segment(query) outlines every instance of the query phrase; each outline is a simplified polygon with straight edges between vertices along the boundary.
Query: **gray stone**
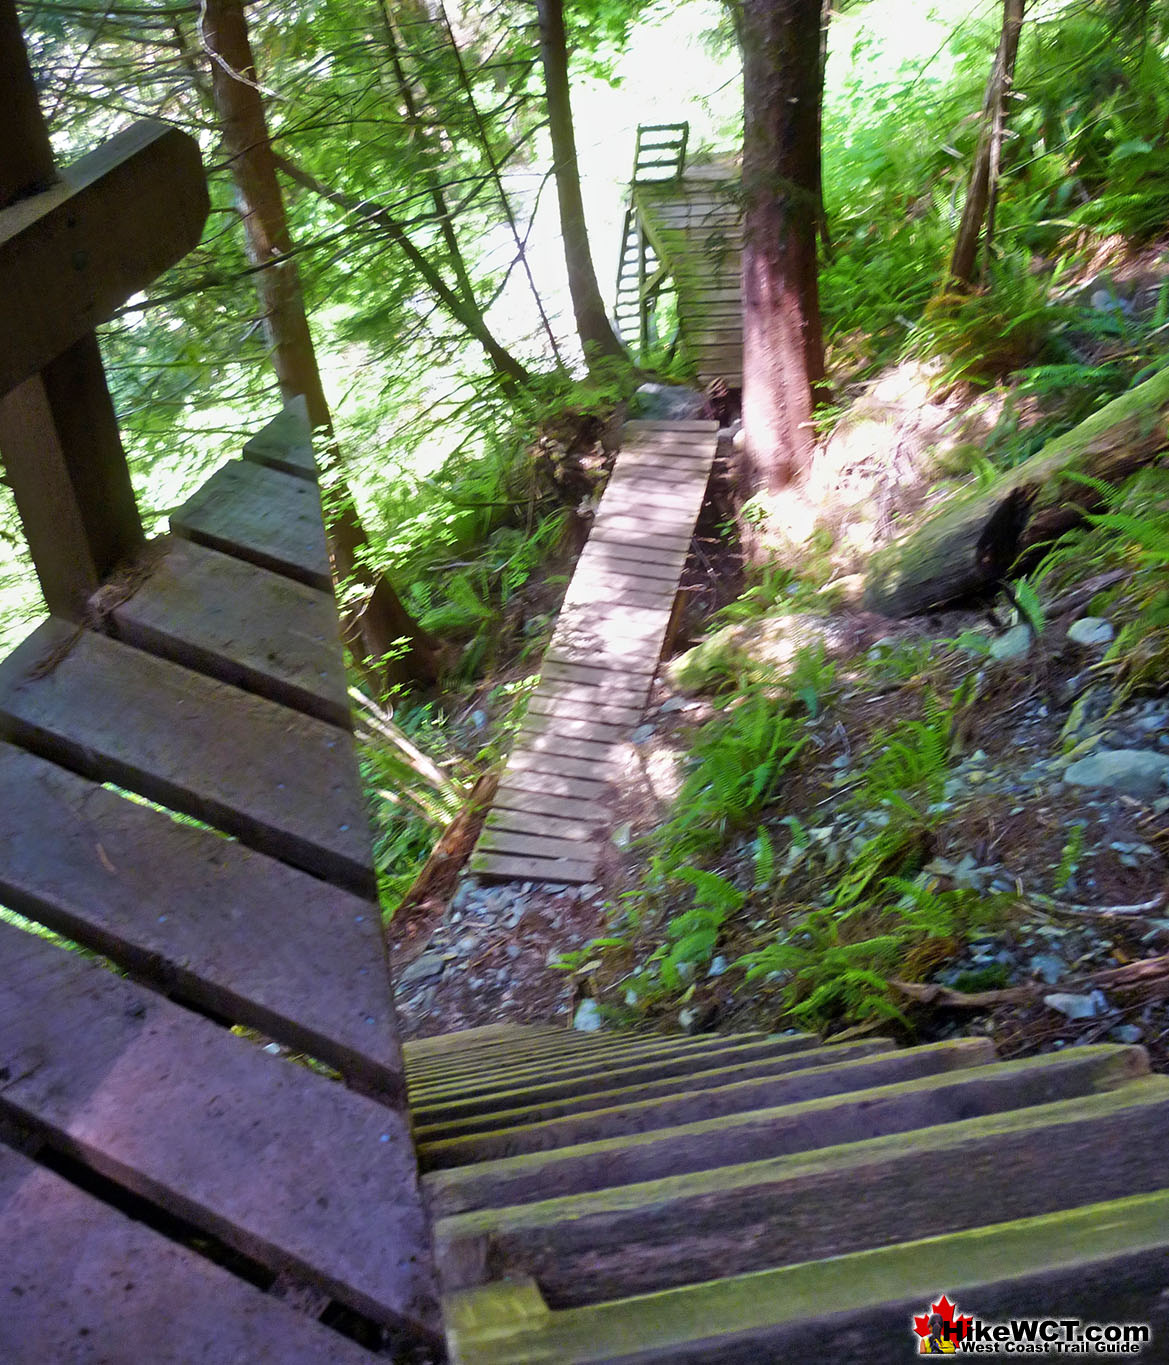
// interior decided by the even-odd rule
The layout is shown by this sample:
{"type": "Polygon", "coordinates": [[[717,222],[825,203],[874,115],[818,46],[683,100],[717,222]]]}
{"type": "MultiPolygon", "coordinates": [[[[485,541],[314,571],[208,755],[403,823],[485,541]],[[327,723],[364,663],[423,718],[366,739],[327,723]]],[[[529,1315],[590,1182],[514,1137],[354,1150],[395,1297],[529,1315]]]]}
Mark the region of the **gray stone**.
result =
{"type": "Polygon", "coordinates": [[[1101,646],[1111,642],[1115,633],[1111,624],[1103,618],[1095,617],[1083,617],[1074,622],[1068,629],[1068,640],[1085,647],[1101,646]]]}
{"type": "Polygon", "coordinates": [[[1033,638],[1031,628],[1027,625],[1022,623],[1012,627],[1003,634],[992,641],[989,653],[996,661],[1006,661],[1024,657],[1030,652],[1033,638]]]}
{"type": "Polygon", "coordinates": [[[397,979],[397,984],[401,989],[440,977],[446,964],[442,952],[429,951],[422,954],[405,968],[397,979]]]}
{"type": "Polygon", "coordinates": [[[600,1009],[596,1001],[591,999],[585,999],[578,1006],[573,1019],[573,1028],[579,1031],[591,1032],[600,1030],[604,1027],[600,1009]]]}
{"type": "Polygon", "coordinates": [[[680,711],[689,708],[695,704],[683,697],[673,696],[666,699],[658,709],[660,714],[665,714],[680,711]]]}
{"type": "Polygon", "coordinates": [[[1137,1025],[1128,1024],[1119,1026],[1111,1030],[1111,1036],[1118,1042],[1131,1045],[1140,1042],[1143,1036],[1143,1030],[1137,1025]]]}
{"type": "Polygon", "coordinates": [[[729,963],[724,955],[717,955],[712,960],[707,973],[708,978],[715,978],[723,975],[726,971],[729,963]]]}
{"type": "Polygon", "coordinates": [[[1169,756],[1143,750],[1118,749],[1100,751],[1068,766],[1064,774],[1065,781],[1072,785],[1113,790],[1139,798],[1151,798],[1158,794],[1169,776],[1169,756]]]}
{"type": "Polygon", "coordinates": [[[1044,1004],[1063,1015],[1070,1020],[1081,1020],[1095,1018],[1106,1010],[1107,1004],[1100,991],[1094,991],[1089,995],[1084,995],[1065,993],[1054,993],[1043,997],[1044,1004]]]}
{"type": "Polygon", "coordinates": [[[688,387],[647,382],[638,388],[630,404],[629,414],[631,418],[668,421],[684,421],[699,418],[703,415],[704,400],[701,394],[688,387]]]}
{"type": "Polygon", "coordinates": [[[611,841],[615,847],[622,850],[628,848],[632,840],[632,822],[623,822],[612,832],[611,841]]]}
{"type": "Polygon", "coordinates": [[[692,1007],[688,1007],[681,1010],[678,1017],[679,1026],[683,1031],[688,1033],[692,1032],[700,1016],[700,1011],[696,1008],[692,1007]]]}
{"type": "Polygon", "coordinates": [[[1043,982],[1050,985],[1058,982],[1066,970],[1066,964],[1059,956],[1049,953],[1040,953],[1032,957],[1029,964],[1032,974],[1039,977],[1043,982]]]}
{"type": "Polygon", "coordinates": [[[633,743],[639,745],[647,742],[656,733],[655,728],[651,723],[643,723],[635,728],[630,738],[633,743]]]}

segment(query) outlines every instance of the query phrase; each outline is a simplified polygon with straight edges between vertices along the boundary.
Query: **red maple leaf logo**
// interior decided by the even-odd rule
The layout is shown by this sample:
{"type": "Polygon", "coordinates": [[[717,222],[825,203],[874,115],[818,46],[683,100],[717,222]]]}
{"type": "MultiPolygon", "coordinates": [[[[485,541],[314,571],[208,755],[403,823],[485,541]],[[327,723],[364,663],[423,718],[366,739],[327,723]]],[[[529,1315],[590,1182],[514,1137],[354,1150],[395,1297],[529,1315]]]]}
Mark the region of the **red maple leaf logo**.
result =
{"type": "Polygon", "coordinates": [[[969,1315],[958,1316],[956,1306],[943,1294],[939,1301],[931,1305],[929,1312],[920,1316],[914,1315],[914,1331],[921,1339],[931,1336],[931,1317],[937,1314],[949,1327],[948,1338],[955,1341],[965,1338],[969,1333],[973,1320],[969,1315]]]}

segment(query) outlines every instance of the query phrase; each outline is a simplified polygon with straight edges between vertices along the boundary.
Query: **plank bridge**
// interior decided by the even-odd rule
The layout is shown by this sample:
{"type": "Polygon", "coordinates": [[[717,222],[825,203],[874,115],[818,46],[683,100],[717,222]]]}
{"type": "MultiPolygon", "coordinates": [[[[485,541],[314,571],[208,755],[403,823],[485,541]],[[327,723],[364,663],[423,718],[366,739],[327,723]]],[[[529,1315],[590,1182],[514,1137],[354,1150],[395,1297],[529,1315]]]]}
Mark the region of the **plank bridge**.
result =
{"type": "MultiPolygon", "coordinates": [[[[0,1360],[7,1365],[296,1365],[451,1359],[473,1365],[521,1362],[903,1360],[941,1293],[984,1320],[1032,1314],[1169,1325],[1169,1187],[1164,1156],[1169,1090],[1139,1047],[1097,1046],[1002,1064],[984,1038],[902,1049],[874,1036],[827,1047],[805,1034],[674,1037],[496,1026],[399,1045],[346,694],[311,441],[302,405],[292,401],[171,518],[171,535],[144,542],[92,328],[198,238],[207,204],[194,144],[162,125],[138,126],[78,166],[55,173],[10,0],[0,0],[0,79],[10,135],[0,152],[0,272],[7,311],[0,375],[0,448],[51,615],[0,667],[0,1360]]],[[[632,609],[629,652],[591,660],[602,680],[582,683],[571,655],[552,660],[568,683],[602,690],[649,676],[682,540],[703,488],[711,432],[634,428],[585,567],[632,609]],[[668,533],[623,520],[648,497],[678,518],[668,533]],[[669,540],[652,554],[620,552],[641,531],[669,540]]],[[[534,715],[568,716],[561,692],[534,715]]]]}

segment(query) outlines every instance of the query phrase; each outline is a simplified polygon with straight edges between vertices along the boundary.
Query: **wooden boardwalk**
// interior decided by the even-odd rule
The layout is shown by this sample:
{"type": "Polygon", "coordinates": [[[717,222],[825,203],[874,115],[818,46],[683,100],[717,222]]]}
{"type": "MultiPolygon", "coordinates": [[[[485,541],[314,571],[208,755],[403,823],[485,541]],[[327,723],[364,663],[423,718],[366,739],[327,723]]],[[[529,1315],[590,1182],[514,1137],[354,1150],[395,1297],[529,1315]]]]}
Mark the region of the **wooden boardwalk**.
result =
{"type": "Polygon", "coordinates": [[[642,716],[670,624],[681,575],[713,465],[717,426],[714,422],[633,422],[624,427],[623,445],[599,505],[587,544],[579,559],[522,726],[469,866],[478,876],[586,883],[595,875],[600,853],[599,830],[611,820],[612,781],[620,773],[625,745],[642,716]]]}
{"type": "Polygon", "coordinates": [[[639,129],[618,274],[616,315],[619,326],[643,358],[661,338],[657,334],[656,308],[663,294],[674,293],[678,343],[702,385],[721,378],[729,388],[742,388],[741,215],[737,171],[719,164],[686,168],[686,124],[639,129]]]}

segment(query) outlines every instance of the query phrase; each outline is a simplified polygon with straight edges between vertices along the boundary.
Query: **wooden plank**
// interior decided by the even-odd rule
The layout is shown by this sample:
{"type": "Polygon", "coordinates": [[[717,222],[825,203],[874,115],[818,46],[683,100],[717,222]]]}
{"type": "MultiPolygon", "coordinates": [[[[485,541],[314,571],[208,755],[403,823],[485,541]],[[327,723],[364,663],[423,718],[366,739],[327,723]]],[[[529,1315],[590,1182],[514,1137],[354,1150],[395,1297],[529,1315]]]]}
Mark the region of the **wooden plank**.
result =
{"type": "Polygon", "coordinates": [[[643,697],[648,695],[649,682],[643,675],[618,673],[608,669],[596,668],[580,664],[565,664],[551,659],[542,669],[542,677],[549,679],[562,679],[569,682],[587,684],[608,689],[612,686],[643,697]]]}
{"type": "MultiPolygon", "coordinates": [[[[668,450],[674,453],[679,460],[688,459],[699,461],[708,460],[715,449],[716,439],[713,435],[660,433],[651,432],[633,433],[626,431],[622,433],[622,449],[630,451],[653,451],[668,450]]],[[[622,462],[619,454],[618,463],[622,462]]]]}
{"type": "Polygon", "coordinates": [[[484,824],[486,830],[546,835],[558,839],[588,842],[596,838],[596,822],[589,823],[557,817],[546,813],[539,814],[497,806],[492,809],[484,824]]]}
{"type": "Polygon", "coordinates": [[[640,710],[643,706],[648,690],[648,681],[632,688],[622,688],[613,683],[601,686],[592,680],[581,683],[560,677],[544,676],[533,694],[548,699],[558,699],[583,702],[593,705],[615,705],[640,710]]]}
{"type": "Polygon", "coordinates": [[[0,295],[5,301],[5,325],[0,347],[0,393],[6,393],[42,369],[113,316],[114,311],[198,245],[210,205],[197,141],[172,125],[141,120],[63,170],[56,184],[7,206],[0,215],[0,295]]]}
{"type": "Polygon", "coordinates": [[[610,785],[604,781],[568,777],[559,775],[526,771],[513,771],[508,769],[503,780],[510,789],[541,793],[550,796],[586,801],[606,800],[610,785]]]}
{"type": "Polygon", "coordinates": [[[620,768],[615,764],[591,757],[581,758],[537,748],[530,748],[525,745],[514,750],[508,759],[507,768],[508,773],[547,773],[555,776],[578,777],[588,780],[611,782],[620,776],[620,768]]]}
{"type": "Polygon", "coordinates": [[[623,744],[564,736],[554,731],[528,733],[523,736],[523,750],[529,754],[547,753],[591,760],[598,768],[623,764],[627,751],[627,746],[623,744]]]}
{"type": "Polygon", "coordinates": [[[596,860],[600,854],[600,846],[594,843],[561,839],[541,833],[523,834],[495,829],[485,829],[477,847],[477,851],[516,855],[529,855],[548,859],[562,858],[572,861],[596,860]]]}
{"type": "Polygon", "coordinates": [[[408,1117],[299,1066],[270,1056],[215,1024],[34,935],[0,924],[0,1028],[9,1075],[0,1093],[0,1112],[106,1176],[274,1270],[291,1269],[342,1302],[392,1328],[408,1328],[434,1340],[438,1320],[408,1117]]]}
{"type": "Polygon", "coordinates": [[[637,574],[639,579],[656,580],[662,583],[676,584],[686,563],[686,554],[651,549],[647,546],[621,545],[606,542],[603,547],[599,541],[580,556],[578,563],[615,573],[626,571],[637,574]]]}
{"type": "Polygon", "coordinates": [[[152,1365],[191,1365],[195,1362],[246,1362],[250,1365],[361,1365],[371,1357],[360,1347],[194,1252],[126,1216],[11,1149],[0,1147],[0,1290],[5,1306],[0,1322],[0,1357],[9,1365],[45,1365],[49,1362],[148,1362],[152,1365]]]}
{"type": "Polygon", "coordinates": [[[601,640],[595,631],[587,629],[575,630],[566,629],[554,638],[558,656],[567,661],[585,661],[602,658],[607,662],[618,663],[630,666],[636,665],[648,673],[656,671],[660,642],[648,641],[640,638],[635,640],[613,639],[601,640]]]}
{"type": "Polygon", "coordinates": [[[564,820],[580,823],[592,831],[607,819],[608,812],[591,799],[560,797],[545,791],[533,791],[527,788],[512,784],[506,774],[500,784],[493,809],[504,813],[517,812],[540,815],[545,814],[564,820]]]}
{"type": "Polygon", "coordinates": [[[378,907],[215,834],[181,823],[18,749],[0,743],[0,899],[12,909],[101,954],[156,987],[320,1059],[359,1083],[394,1098],[401,1092],[401,1064],[382,945],[378,907]]]}
{"type": "Polygon", "coordinates": [[[635,725],[640,721],[642,712],[640,708],[620,706],[612,704],[604,705],[536,693],[528,700],[529,713],[569,719],[587,720],[602,724],[635,725]]]}
{"type": "Polygon", "coordinates": [[[332,585],[319,497],[315,483],[240,459],[223,466],[170,518],[171,529],[177,534],[315,587],[330,590],[332,585]]]}
{"type": "Polygon", "coordinates": [[[193,542],[171,537],[154,545],[148,576],[130,599],[115,607],[111,613],[117,637],[130,644],[339,726],[351,725],[338,618],[332,595],[193,542]]]}
{"type": "Polygon", "coordinates": [[[718,423],[708,419],[688,419],[676,421],[645,419],[630,419],[623,424],[623,432],[664,432],[668,434],[678,432],[691,432],[709,435],[712,439],[717,434],[718,423]]]}
{"type": "Polygon", "coordinates": [[[628,725],[624,723],[603,722],[592,718],[583,721],[562,716],[558,721],[544,714],[532,711],[525,716],[521,733],[526,741],[532,734],[540,734],[553,731],[570,738],[622,745],[628,742],[628,725]]]}
{"type": "Polygon", "coordinates": [[[366,812],[349,733],[102,636],[50,619],[30,635],[0,666],[0,735],[97,781],[113,781],[236,836],[249,845],[359,894],[372,895],[375,887],[366,812]]]}
{"type": "Polygon", "coordinates": [[[566,595],[564,605],[595,600],[598,593],[604,593],[613,604],[640,607],[672,606],[677,592],[668,587],[658,592],[640,591],[627,585],[632,580],[598,575],[587,579],[575,594],[566,595]]]}
{"type": "Polygon", "coordinates": [[[607,514],[599,514],[594,522],[593,534],[599,533],[602,541],[613,539],[641,544],[661,545],[666,548],[688,548],[692,537],[695,515],[680,516],[671,509],[665,516],[659,518],[648,514],[633,514],[614,509],[607,514]]]}
{"type": "Polygon", "coordinates": [[[556,882],[589,882],[596,871],[596,862],[590,859],[574,861],[563,859],[546,859],[529,856],[517,856],[484,852],[475,852],[469,862],[470,871],[477,876],[556,882]]]}
{"type": "Polygon", "coordinates": [[[607,522],[595,524],[589,539],[595,543],[627,545],[643,548],[687,552],[693,536],[689,530],[670,534],[653,532],[631,528],[612,529],[607,522]]]}
{"type": "Polygon", "coordinates": [[[306,402],[302,395],[293,399],[255,435],[243,447],[243,458],[295,476],[315,481],[317,472],[306,402]]]}

